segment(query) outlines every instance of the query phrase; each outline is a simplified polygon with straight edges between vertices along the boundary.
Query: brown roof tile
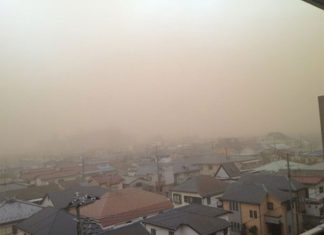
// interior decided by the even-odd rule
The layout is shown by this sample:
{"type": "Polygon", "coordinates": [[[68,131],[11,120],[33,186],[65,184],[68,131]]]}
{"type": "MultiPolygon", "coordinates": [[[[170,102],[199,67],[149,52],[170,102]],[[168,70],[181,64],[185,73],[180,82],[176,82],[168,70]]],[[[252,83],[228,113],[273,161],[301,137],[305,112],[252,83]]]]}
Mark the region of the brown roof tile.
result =
{"type": "Polygon", "coordinates": [[[100,200],[88,205],[81,208],[81,214],[85,216],[95,218],[101,223],[103,227],[124,222],[140,217],[145,216],[159,212],[173,207],[171,202],[165,197],[161,195],[145,191],[135,188],[127,188],[122,190],[107,193],[101,196],[100,200]]]}

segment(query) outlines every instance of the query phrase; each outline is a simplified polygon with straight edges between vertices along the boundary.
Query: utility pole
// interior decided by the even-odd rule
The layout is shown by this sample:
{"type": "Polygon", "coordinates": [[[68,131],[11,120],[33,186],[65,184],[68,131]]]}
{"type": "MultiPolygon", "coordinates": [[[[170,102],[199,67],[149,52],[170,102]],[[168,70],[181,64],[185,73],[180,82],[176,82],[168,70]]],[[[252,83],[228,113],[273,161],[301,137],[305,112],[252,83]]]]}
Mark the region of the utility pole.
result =
{"type": "Polygon", "coordinates": [[[91,203],[98,199],[98,198],[85,194],[86,195],[82,195],[78,192],[76,192],[73,198],[71,203],[70,201],[70,206],[71,206],[76,208],[76,212],[77,230],[77,235],[83,235],[88,233],[84,233],[83,229],[83,225],[82,220],[80,214],[80,207],[91,203]]]}
{"type": "MultiPolygon", "coordinates": [[[[291,212],[291,231],[293,235],[295,235],[294,219],[294,215],[293,198],[291,182],[291,175],[289,161],[290,163],[289,159],[289,155],[288,152],[286,156],[287,160],[287,168],[288,178],[289,188],[290,200],[289,200],[291,212]]],[[[296,209],[297,211],[297,208],[296,209]]]]}
{"type": "Polygon", "coordinates": [[[161,189],[161,175],[160,162],[160,158],[158,154],[158,145],[156,145],[155,148],[155,154],[157,169],[157,191],[159,192],[163,191],[161,189]]]}

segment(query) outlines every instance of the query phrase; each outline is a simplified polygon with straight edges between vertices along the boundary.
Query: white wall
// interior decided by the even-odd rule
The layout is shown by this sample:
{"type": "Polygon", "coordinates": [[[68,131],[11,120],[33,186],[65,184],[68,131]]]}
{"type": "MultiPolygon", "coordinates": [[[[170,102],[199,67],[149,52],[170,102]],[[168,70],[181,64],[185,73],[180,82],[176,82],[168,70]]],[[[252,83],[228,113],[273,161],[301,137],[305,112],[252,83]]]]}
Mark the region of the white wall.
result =
{"type": "Polygon", "coordinates": [[[47,195],[46,197],[41,204],[41,206],[46,207],[54,207],[53,202],[52,204],[51,199],[50,201],[47,195]]]}
{"type": "MultiPolygon", "coordinates": [[[[175,235],[200,235],[189,227],[184,225],[182,226],[181,226],[175,231],[174,232],[175,235]]],[[[167,229],[155,226],[149,225],[146,224],[145,226],[149,233],[150,231],[151,233],[151,229],[155,229],[156,231],[156,235],[169,235],[169,231],[173,231],[167,229]]]]}
{"type": "Polygon", "coordinates": [[[216,178],[221,179],[228,179],[229,177],[225,170],[224,170],[222,166],[217,173],[216,178]]]}

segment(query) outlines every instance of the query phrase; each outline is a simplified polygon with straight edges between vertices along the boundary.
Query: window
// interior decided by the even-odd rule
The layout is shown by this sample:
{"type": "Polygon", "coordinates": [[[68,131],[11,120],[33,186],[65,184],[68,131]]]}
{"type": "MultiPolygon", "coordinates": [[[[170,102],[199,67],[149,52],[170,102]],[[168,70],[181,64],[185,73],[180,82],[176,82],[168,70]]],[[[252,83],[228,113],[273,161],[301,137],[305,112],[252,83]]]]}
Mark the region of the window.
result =
{"type": "Polygon", "coordinates": [[[253,210],[255,211],[251,210],[249,210],[249,214],[250,218],[257,218],[257,211],[253,210]]]}
{"type": "Polygon", "coordinates": [[[238,211],[238,202],[230,201],[229,202],[229,209],[231,210],[238,211]]]}
{"type": "Polygon", "coordinates": [[[182,203],[181,200],[181,195],[179,194],[173,194],[173,202],[176,204],[181,204],[182,203]]]}
{"type": "Polygon", "coordinates": [[[202,204],[202,199],[198,197],[196,197],[184,196],[184,202],[191,204],[193,203],[196,204],[202,204]]]}
{"type": "Polygon", "coordinates": [[[168,235],[169,234],[170,235],[174,235],[174,232],[173,231],[169,231],[168,235]]]}
{"type": "Polygon", "coordinates": [[[319,188],[319,193],[323,193],[323,186],[322,186],[320,187],[319,188]]]}
{"type": "Polygon", "coordinates": [[[207,197],[207,204],[210,205],[211,203],[211,198],[209,197],[207,197]]]}
{"type": "Polygon", "coordinates": [[[269,202],[267,204],[267,209],[269,210],[273,210],[274,206],[273,208],[273,203],[269,202]]]}
{"type": "Polygon", "coordinates": [[[230,227],[232,231],[234,231],[239,232],[241,228],[241,227],[240,223],[235,222],[231,222],[231,223],[230,227]]]}
{"type": "Polygon", "coordinates": [[[291,206],[289,201],[287,204],[287,211],[290,211],[291,210],[291,206]]]}
{"type": "Polygon", "coordinates": [[[151,235],[156,235],[156,230],[152,228],[151,231],[151,235]]]}
{"type": "Polygon", "coordinates": [[[288,229],[289,234],[291,234],[291,224],[290,226],[289,224],[288,229]]]}

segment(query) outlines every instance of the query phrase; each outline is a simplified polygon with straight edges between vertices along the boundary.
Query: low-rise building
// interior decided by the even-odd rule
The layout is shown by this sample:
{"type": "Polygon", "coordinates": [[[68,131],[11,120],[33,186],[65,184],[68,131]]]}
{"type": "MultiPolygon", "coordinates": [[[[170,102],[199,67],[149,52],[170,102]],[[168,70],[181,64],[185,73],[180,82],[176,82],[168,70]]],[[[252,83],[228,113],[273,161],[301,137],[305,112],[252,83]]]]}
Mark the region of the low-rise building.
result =
{"type": "Polygon", "coordinates": [[[239,169],[235,164],[234,162],[229,162],[225,163],[222,163],[219,167],[215,174],[215,177],[218,179],[232,181],[238,180],[240,178],[241,174],[240,170],[239,169]]]}
{"type": "Polygon", "coordinates": [[[230,224],[226,219],[229,212],[219,208],[216,208],[199,205],[188,205],[180,208],[172,209],[164,213],[143,220],[143,223],[150,234],[157,235],[167,235],[165,234],[174,235],[209,235],[213,234],[222,235],[226,235],[230,224]]]}
{"type": "Polygon", "coordinates": [[[38,186],[32,186],[25,188],[14,190],[8,191],[1,193],[0,192],[0,197],[2,197],[8,199],[15,199],[32,202],[38,204],[40,204],[44,196],[48,193],[57,192],[55,191],[60,191],[61,189],[58,185],[54,184],[48,184],[50,185],[38,186]]]}
{"type": "Polygon", "coordinates": [[[173,207],[171,202],[165,197],[161,195],[154,193],[141,190],[137,188],[128,188],[112,192],[109,192],[101,196],[100,199],[91,204],[81,207],[80,210],[81,215],[92,218],[96,220],[100,223],[102,227],[106,229],[110,229],[114,228],[130,223],[141,220],[146,217],[154,215],[169,209],[173,207]]]}
{"type": "MultiPolygon", "coordinates": [[[[18,223],[15,227],[17,231],[16,235],[77,235],[77,221],[75,216],[69,213],[64,210],[51,207],[43,208],[43,209],[29,218],[20,223],[18,223]]],[[[96,235],[102,232],[102,231],[99,225],[95,223],[84,223],[83,230],[84,234],[89,234],[96,235]]]]}
{"type": "Polygon", "coordinates": [[[203,175],[198,176],[194,176],[190,178],[186,181],[181,184],[175,186],[170,189],[170,195],[173,203],[175,207],[183,206],[194,203],[208,206],[217,207],[221,207],[221,202],[219,199],[222,195],[226,189],[228,185],[228,183],[219,180],[211,176],[203,175]]]}
{"type": "Polygon", "coordinates": [[[28,218],[34,214],[42,210],[42,207],[38,205],[28,202],[26,202],[18,200],[7,200],[0,203],[0,235],[16,234],[17,232],[16,228],[13,226],[20,222],[28,218]]]}

